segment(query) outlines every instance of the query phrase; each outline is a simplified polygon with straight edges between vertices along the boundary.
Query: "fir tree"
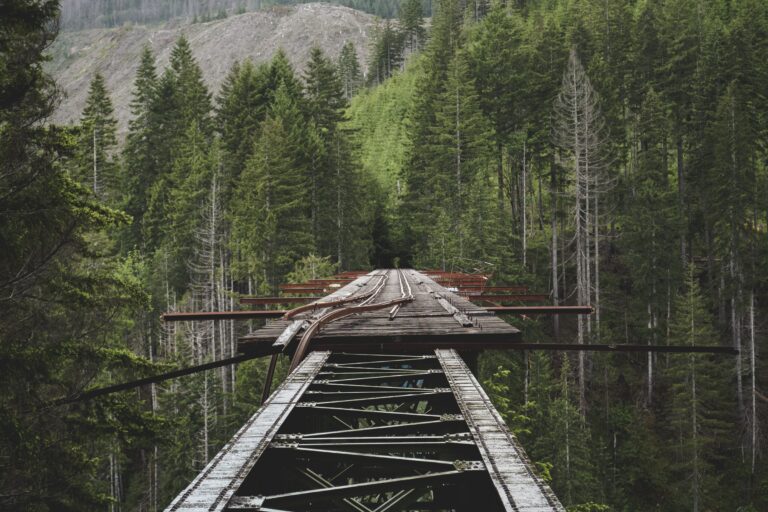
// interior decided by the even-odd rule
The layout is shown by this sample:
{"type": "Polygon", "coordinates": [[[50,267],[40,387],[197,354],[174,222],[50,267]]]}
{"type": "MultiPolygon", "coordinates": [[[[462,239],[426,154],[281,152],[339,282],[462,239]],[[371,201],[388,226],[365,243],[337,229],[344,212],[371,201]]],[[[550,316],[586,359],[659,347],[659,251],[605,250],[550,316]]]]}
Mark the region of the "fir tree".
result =
{"type": "MultiPolygon", "coordinates": [[[[716,489],[720,474],[715,470],[716,453],[713,449],[716,443],[729,437],[733,426],[724,408],[724,364],[709,355],[688,354],[672,359],[667,374],[671,384],[667,419],[671,435],[670,449],[675,455],[673,468],[675,497],[677,507],[695,511],[706,510],[710,501],[716,497],[711,491],[716,489]]],[[[692,347],[716,344],[716,335],[692,266],[686,269],[685,289],[676,297],[670,329],[670,343],[692,347]]]]}
{"type": "MultiPolygon", "coordinates": [[[[626,252],[626,261],[632,277],[633,299],[637,301],[633,310],[643,313],[637,322],[647,327],[643,337],[648,344],[657,344],[666,340],[667,313],[673,295],[680,285],[681,270],[676,252],[680,228],[675,191],[671,187],[666,153],[669,134],[663,102],[652,88],[647,94],[639,114],[638,125],[639,142],[636,171],[632,176],[621,243],[633,249],[626,252]]],[[[647,365],[647,399],[652,402],[654,385],[653,355],[649,353],[647,365]]]]}
{"type": "MultiPolygon", "coordinates": [[[[313,120],[324,137],[332,137],[338,123],[344,119],[344,110],[347,106],[339,74],[333,63],[325,56],[320,48],[316,47],[311,50],[304,76],[306,103],[306,111],[309,118],[313,120]]],[[[289,85],[285,84],[286,90],[289,85]]]]}
{"type": "Polygon", "coordinates": [[[149,46],[144,46],[134,85],[133,97],[131,103],[131,113],[133,117],[129,123],[129,130],[123,155],[125,170],[122,182],[123,203],[125,210],[133,218],[128,237],[127,246],[132,247],[141,243],[141,228],[148,201],[149,190],[159,173],[156,155],[161,137],[156,127],[152,125],[153,115],[152,111],[157,93],[157,79],[153,54],[149,46]]]}
{"type": "Polygon", "coordinates": [[[424,27],[423,9],[421,0],[407,0],[401,5],[399,17],[399,28],[403,36],[404,44],[404,49],[406,56],[421,49],[426,39],[426,31],[424,27]]]}
{"type": "Polygon", "coordinates": [[[258,133],[259,126],[265,117],[269,104],[271,92],[268,88],[268,78],[269,68],[266,64],[256,67],[250,59],[241,64],[233,66],[228,75],[217,98],[216,120],[221,138],[223,150],[224,176],[222,176],[223,184],[224,200],[227,201],[253,148],[253,141],[258,133]]]}
{"type": "Polygon", "coordinates": [[[98,198],[113,200],[117,184],[117,165],[113,158],[114,149],[117,143],[116,134],[117,123],[115,119],[111,100],[107,91],[104,79],[98,72],[91,82],[85,108],[80,121],[80,135],[78,143],[78,177],[84,184],[88,184],[98,198]]]}
{"type": "Polygon", "coordinates": [[[182,35],[177,41],[171,53],[170,68],[173,74],[175,91],[181,122],[181,126],[186,127],[195,122],[206,136],[210,136],[212,125],[210,121],[211,106],[211,97],[203,81],[202,72],[194,58],[188,40],[182,35]]]}
{"type": "Polygon", "coordinates": [[[259,136],[254,147],[254,152],[241,176],[234,198],[232,228],[234,248],[245,255],[238,272],[255,280],[258,289],[274,292],[284,276],[292,270],[294,261],[310,253],[312,245],[308,219],[305,214],[306,196],[306,177],[296,166],[296,146],[284,124],[283,119],[276,114],[269,115],[262,124],[259,136]]]}
{"type": "Polygon", "coordinates": [[[389,20],[386,20],[382,26],[377,27],[376,31],[373,37],[372,42],[368,75],[368,82],[371,84],[380,84],[395,73],[399,69],[403,59],[402,49],[403,41],[402,35],[394,28],[389,20]]]}
{"type": "Polygon", "coordinates": [[[348,100],[354,96],[361,85],[362,79],[362,75],[355,47],[351,41],[347,41],[342,48],[339,58],[338,67],[345,99],[348,100]]]}
{"type": "MultiPolygon", "coordinates": [[[[448,211],[449,216],[457,223],[461,219],[467,206],[470,185],[478,183],[475,178],[488,167],[490,128],[481,110],[474,82],[470,76],[464,52],[457,52],[449,65],[445,89],[437,101],[435,107],[436,124],[433,128],[431,153],[440,156],[432,162],[434,179],[430,187],[440,201],[451,201],[451,207],[448,211]]],[[[455,224],[441,236],[455,237],[455,245],[457,252],[453,256],[460,258],[464,256],[464,239],[469,234],[465,232],[465,226],[455,224]]],[[[474,225],[471,221],[466,227],[474,225]]]]}

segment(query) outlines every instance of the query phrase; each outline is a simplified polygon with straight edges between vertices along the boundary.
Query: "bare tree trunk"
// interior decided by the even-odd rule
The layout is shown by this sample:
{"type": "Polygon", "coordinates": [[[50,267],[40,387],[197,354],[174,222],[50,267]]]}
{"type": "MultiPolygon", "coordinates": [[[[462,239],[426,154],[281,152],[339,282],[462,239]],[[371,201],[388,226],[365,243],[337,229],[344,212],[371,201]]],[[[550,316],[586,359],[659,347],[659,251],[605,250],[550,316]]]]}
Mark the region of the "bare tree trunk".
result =
{"type": "Polygon", "coordinates": [[[690,358],[691,381],[692,403],[692,431],[693,453],[693,474],[692,483],[693,505],[693,512],[699,512],[700,494],[700,485],[701,477],[699,467],[698,427],[698,420],[697,415],[698,411],[697,402],[696,377],[695,366],[695,355],[691,353],[690,358]]]}
{"type": "Polygon", "coordinates": [[[526,270],[527,238],[527,204],[526,200],[527,182],[527,172],[526,149],[526,142],[524,139],[523,144],[522,187],[522,244],[522,262],[523,270],[526,270]]]}
{"type": "Polygon", "coordinates": [[[97,130],[94,125],[93,134],[93,188],[94,192],[98,197],[99,191],[98,183],[97,162],[97,130]]]}
{"type": "MultiPolygon", "coordinates": [[[[652,404],[653,398],[653,356],[651,350],[647,354],[647,389],[648,405],[652,404]]],[[[648,338],[648,346],[653,345],[652,334],[653,317],[652,310],[652,306],[649,302],[647,305],[649,337],[648,338]]]]}
{"type": "MultiPolygon", "coordinates": [[[[682,218],[685,207],[685,186],[683,152],[683,141],[681,136],[678,136],[677,143],[677,160],[678,182],[679,208],[680,215],[682,218]]],[[[686,238],[685,233],[681,233],[680,245],[681,247],[681,260],[684,268],[687,263],[687,257],[686,238]]]]}
{"type": "Polygon", "coordinates": [[[755,474],[757,447],[758,417],[756,411],[756,398],[757,394],[756,377],[755,336],[755,325],[754,312],[755,308],[754,289],[750,293],[750,362],[751,384],[751,409],[750,422],[751,444],[751,475],[755,474]]]}
{"type": "MultiPolygon", "coordinates": [[[[551,257],[552,279],[552,286],[553,304],[557,306],[559,302],[558,254],[557,208],[556,175],[556,169],[554,161],[554,157],[552,157],[551,168],[551,179],[550,190],[552,206],[551,223],[551,257]]],[[[553,315],[553,328],[555,340],[559,340],[559,315],[553,315]]]]}
{"type": "MultiPolygon", "coordinates": [[[[558,144],[572,154],[574,173],[574,236],[576,263],[576,289],[578,304],[588,304],[592,297],[592,235],[599,235],[598,227],[592,228],[593,214],[590,210],[593,198],[600,193],[601,180],[599,176],[604,164],[600,155],[603,145],[602,134],[604,127],[599,109],[597,96],[574,50],[572,49],[563,79],[561,91],[555,104],[556,125],[554,131],[558,144]]],[[[583,418],[586,411],[585,385],[586,381],[586,352],[581,350],[578,354],[579,408],[583,418]]],[[[592,321],[579,316],[577,320],[578,331],[577,338],[579,344],[585,344],[591,334],[592,321]]],[[[593,223],[599,222],[596,215],[593,223]]]]}
{"type": "Polygon", "coordinates": [[[600,298],[600,257],[599,242],[600,238],[599,231],[599,196],[596,192],[595,197],[595,205],[594,240],[594,258],[595,262],[594,267],[595,271],[594,276],[595,286],[594,290],[595,302],[594,300],[596,333],[598,342],[600,341],[600,321],[601,317],[600,298]]]}

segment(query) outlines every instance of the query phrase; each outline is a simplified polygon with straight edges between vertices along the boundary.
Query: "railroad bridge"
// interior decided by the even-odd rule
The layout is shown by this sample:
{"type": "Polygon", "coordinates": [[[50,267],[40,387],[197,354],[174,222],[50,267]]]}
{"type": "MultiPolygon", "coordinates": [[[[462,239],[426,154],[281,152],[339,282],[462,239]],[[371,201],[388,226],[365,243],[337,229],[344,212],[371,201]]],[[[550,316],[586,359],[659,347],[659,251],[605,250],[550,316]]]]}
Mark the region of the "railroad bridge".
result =
{"type": "MultiPolygon", "coordinates": [[[[241,338],[238,346],[243,359],[272,354],[262,406],[166,510],[171,511],[260,511],[264,512],[327,511],[387,512],[394,511],[511,511],[530,512],[565,511],[561,504],[533,469],[524,452],[470,370],[478,350],[521,345],[520,331],[496,316],[494,310],[516,310],[497,305],[487,309],[476,304],[505,298],[487,292],[525,292],[525,287],[485,288],[486,277],[479,275],[392,269],[361,274],[343,273],[330,280],[317,280],[301,285],[284,285],[283,294],[334,292],[322,298],[244,298],[245,303],[305,303],[286,312],[238,312],[248,316],[282,316],[241,338]],[[291,356],[291,372],[271,395],[269,387],[279,353],[291,356]]],[[[565,309],[559,312],[587,313],[590,308],[565,309]]],[[[180,314],[166,320],[192,319],[194,314],[180,314]]],[[[552,312],[545,307],[531,307],[530,313],[552,312]]]]}

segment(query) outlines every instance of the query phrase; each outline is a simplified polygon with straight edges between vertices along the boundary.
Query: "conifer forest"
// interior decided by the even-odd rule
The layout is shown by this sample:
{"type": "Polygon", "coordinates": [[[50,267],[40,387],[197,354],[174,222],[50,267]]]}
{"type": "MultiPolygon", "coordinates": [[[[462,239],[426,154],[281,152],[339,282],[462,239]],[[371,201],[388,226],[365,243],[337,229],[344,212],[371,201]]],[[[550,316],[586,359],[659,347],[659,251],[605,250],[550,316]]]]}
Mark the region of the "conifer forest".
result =
{"type": "MultiPolygon", "coordinates": [[[[89,400],[74,400],[81,392],[236,355],[236,340],[261,320],[161,322],[163,311],[232,311],[244,295],[279,295],[279,285],[353,270],[395,267],[489,272],[493,285],[527,284],[555,305],[593,305],[595,314],[582,317],[505,317],[531,342],[720,346],[736,348],[740,355],[533,351],[486,351],[480,356],[478,377],[539,472],[569,512],[756,512],[768,510],[768,363],[760,357],[768,347],[768,4],[763,0],[463,0],[338,2],[379,16],[365,61],[351,42],[335,55],[314,47],[302,68],[279,51],[266,62],[241,61],[230,68],[219,90],[207,87],[191,39],[179,37],[166,67],[146,45],[133,80],[128,132],[121,135],[105,77],[95,73],[78,123],[59,126],[48,121],[61,99],[60,87],[45,70],[48,48],[62,29],[59,0],[0,0],[0,511],[162,511],[259,407],[268,360],[256,359],[89,400]]],[[[155,2],[105,0],[77,5],[141,23],[141,7],[155,2]]],[[[169,0],[167,12],[199,16],[236,16],[247,3],[209,2],[211,11],[193,13],[169,0]]],[[[288,362],[280,360],[277,376],[286,376],[288,362]]]]}

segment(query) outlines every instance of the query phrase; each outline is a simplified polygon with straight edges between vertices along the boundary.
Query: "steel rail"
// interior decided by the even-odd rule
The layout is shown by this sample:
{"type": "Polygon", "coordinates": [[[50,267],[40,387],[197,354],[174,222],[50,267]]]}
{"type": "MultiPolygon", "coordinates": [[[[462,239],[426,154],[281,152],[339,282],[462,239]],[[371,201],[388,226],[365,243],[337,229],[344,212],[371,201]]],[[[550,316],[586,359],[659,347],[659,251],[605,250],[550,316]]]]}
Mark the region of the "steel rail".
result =
{"type": "MultiPolygon", "coordinates": [[[[398,278],[400,289],[401,297],[409,297],[413,298],[411,288],[409,283],[404,273],[401,269],[397,269],[398,274],[398,278]]],[[[397,304],[393,306],[389,313],[389,319],[390,321],[394,320],[402,305],[403,304],[397,304]]]]}
{"type": "Polygon", "coordinates": [[[361,295],[354,294],[351,296],[331,301],[315,302],[292,309],[286,312],[283,317],[285,320],[290,319],[297,315],[306,311],[314,311],[318,309],[337,306],[366,299],[376,292],[383,279],[381,279],[374,288],[374,289],[361,295]]]}
{"type": "Polygon", "coordinates": [[[324,325],[345,317],[360,313],[382,309],[412,301],[413,295],[406,296],[404,290],[400,298],[391,300],[386,302],[372,304],[370,303],[384,288],[390,274],[385,274],[384,277],[377,286],[372,295],[367,298],[358,306],[349,306],[336,309],[322,316],[314,321],[306,330],[299,343],[292,359],[289,371],[293,371],[303,359],[306,354],[310,340],[319,330],[324,325]]]}
{"type": "MultiPolygon", "coordinates": [[[[335,305],[339,305],[360,300],[364,300],[369,294],[376,293],[380,288],[381,283],[384,281],[384,276],[380,276],[379,281],[371,292],[361,295],[353,294],[352,296],[334,301],[327,301],[320,303],[315,303],[308,305],[299,307],[287,312],[283,319],[289,319],[305,311],[311,310],[313,311],[320,307],[329,307],[335,305]]],[[[266,376],[262,393],[261,404],[265,403],[269,396],[271,391],[271,386],[277,363],[279,353],[275,352],[271,357],[266,376]]],[[[280,343],[276,342],[274,346],[283,352],[298,330],[303,329],[306,321],[302,327],[289,333],[287,338],[280,348],[280,343]]],[[[281,336],[285,335],[290,330],[290,326],[281,336]]]]}

